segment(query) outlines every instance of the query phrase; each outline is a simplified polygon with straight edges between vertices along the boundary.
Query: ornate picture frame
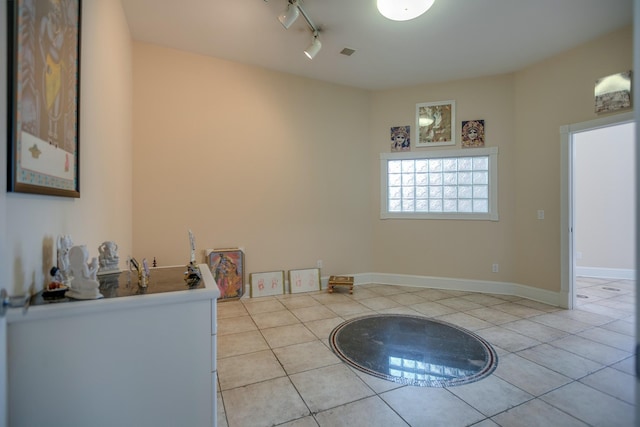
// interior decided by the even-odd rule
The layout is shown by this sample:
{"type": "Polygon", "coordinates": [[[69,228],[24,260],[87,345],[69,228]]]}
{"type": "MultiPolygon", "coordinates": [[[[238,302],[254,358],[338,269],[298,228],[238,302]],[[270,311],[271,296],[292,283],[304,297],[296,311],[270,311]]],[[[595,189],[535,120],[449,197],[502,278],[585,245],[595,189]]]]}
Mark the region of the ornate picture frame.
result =
{"type": "Polygon", "coordinates": [[[438,102],[420,103],[416,104],[416,128],[415,147],[427,147],[451,145],[456,145],[455,130],[455,100],[448,100],[438,102]]]}
{"type": "Polygon", "coordinates": [[[485,146],[485,121],[481,119],[461,121],[461,148],[481,148],[485,146]]]}
{"type": "Polygon", "coordinates": [[[277,271],[250,273],[250,298],[276,295],[281,295],[285,293],[285,277],[284,270],[277,271]]]}
{"type": "Polygon", "coordinates": [[[289,291],[291,294],[298,293],[321,291],[320,269],[318,268],[310,268],[306,269],[296,269],[288,271],[289,291]]]}
{"type": "Polygon", "coordinates": [[[244,292],[244,254],[242,250],[236,248],[232,249],[211,249],[207,250],[207,263],[209,267],[220,292],[219,300],[228,300],[241,298],[244,292]]]}
{"type": "Polygon", "coordinates": [[[79,185],[79,117],[81,13],[82,0],[8,0],[8,133],[8,171],[7,190],[13,192],[31,193],[80,198],[79,185]]]}
{"type": "Polygon", "coordinates": [[[406,125],[404,126],[394,126],[390,128],[390,134],[391,152],[396,152],[411,151],[411,125],[406,125]]]}

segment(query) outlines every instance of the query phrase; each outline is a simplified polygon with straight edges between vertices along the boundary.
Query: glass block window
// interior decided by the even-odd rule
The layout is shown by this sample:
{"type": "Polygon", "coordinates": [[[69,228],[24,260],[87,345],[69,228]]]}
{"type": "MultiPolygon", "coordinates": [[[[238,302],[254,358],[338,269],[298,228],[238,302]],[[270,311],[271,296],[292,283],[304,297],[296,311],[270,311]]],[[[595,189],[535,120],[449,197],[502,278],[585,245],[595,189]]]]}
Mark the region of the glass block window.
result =
{"type": "Polygon", "coordinates": [[[433,152],[399,153],[385,153],[381,155],[381,169],[382,187],[381,200],[381,218],[458,219],[478,219],[497,220],[497,148],[481,148],[476,149],[452,150],[433,152]]]}

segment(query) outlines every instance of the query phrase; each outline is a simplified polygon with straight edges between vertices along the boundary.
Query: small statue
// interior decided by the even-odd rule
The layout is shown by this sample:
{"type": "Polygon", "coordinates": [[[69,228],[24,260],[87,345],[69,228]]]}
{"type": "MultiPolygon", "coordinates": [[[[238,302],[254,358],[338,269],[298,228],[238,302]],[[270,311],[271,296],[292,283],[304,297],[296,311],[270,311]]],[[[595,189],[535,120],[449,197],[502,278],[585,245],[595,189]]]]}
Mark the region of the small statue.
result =
{"type": "Polygon", "coordinates": [[[189,228],[188,233],[189,233],[190,249],[190,264],[195,264],[196,259],[195,258],[195,248],[196,250],[195,238],[191,230],[189,228]]]}
{"type": "Polygon", "coordinates": [[[119,262],[118,250],[118,246],[115,242],[111,241],[105,241],[98,247],[99,253],[99,262],[100,266],[98,274],[103,274],[108,273],[119,272],[118,264],[119,262]]]}
{"type": "Polygon", "coordinates": [[[201,280],[201,273],[199,267],[194,263],[190,262],[187,266],[187,270],[184,274],[184,279],[186,283],[190,288],[198,285],[201,280]]]}
{"type": "Polygon", "coordinates": [[[131,266],[137,272],[138,282],[138,287],[146,289],[148,285],[149,276],[148,271],[148,265],[145,269],[146,259],[143,259],[143,265],[141,266],[135,258],[131,257],[129,261],[130,264],[129,271],[131,271],[131,266]]]}
{"type": "Polygon", "coordinates": [[[201,273],[196,263],[195,254],[195,238],[191,230],[189,230],[190,252],[190,263],[186,266],[187,270],[184,274],[184,279],[189,287],[194,287],[198,285],[201,280],[201,273]]]}
{"type": "Polygon", "coordinates": [[[63,236],[59,236],[57,242],[57,252],[58,266],[59,274],[61,282],[68,285],[71,279],[71,275],[69,259],[69,252],[73,244],[72,240],[70,235],[65,235],[63,236]]]}
{"type": "Polygon", "coordinates": [[[142,275],[143,287],[147,287],[149,283],[150,277],[150,271],[147,260],[146,258],[143,258],[142,265],[142,275]]]}
{"type": "Polygon", "coordinates": [[[98,267],[98,260],[94,257],[89,264],[89,256],[88,251],[85,245],[80,246],[74,246],[70,249],[68,254],[72,278],[69,291],[68,290],[65,296],[76,299],[97,299],[104,297],[99,291],[99,283],[96,279],[98,267]]]}

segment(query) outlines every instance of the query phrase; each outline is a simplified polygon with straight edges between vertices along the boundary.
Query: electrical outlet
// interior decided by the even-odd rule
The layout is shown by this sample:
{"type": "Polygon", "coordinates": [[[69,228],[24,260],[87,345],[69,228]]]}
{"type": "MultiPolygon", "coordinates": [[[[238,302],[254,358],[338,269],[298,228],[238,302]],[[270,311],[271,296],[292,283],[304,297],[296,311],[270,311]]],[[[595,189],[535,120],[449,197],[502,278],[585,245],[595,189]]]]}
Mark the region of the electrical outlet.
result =
{"type": "Polygon", "coordinates": [[[492,265],[492,272],[494,273],[498,273],[499,271],[499,263],[498,265],[497,263],[492,265]]]}
{"type": "Polygon", "coordinates": [[[321,268],[319,269],[323,268],[323,261],[321,260],[317,260],[317,268],[321,268]]]}
{"type": "Polygon", "coordinates": [[[544,220],[545,216],[545,211],[543,210],[538,210],[537,213],[537,219],[540,220],[544,220]]]}

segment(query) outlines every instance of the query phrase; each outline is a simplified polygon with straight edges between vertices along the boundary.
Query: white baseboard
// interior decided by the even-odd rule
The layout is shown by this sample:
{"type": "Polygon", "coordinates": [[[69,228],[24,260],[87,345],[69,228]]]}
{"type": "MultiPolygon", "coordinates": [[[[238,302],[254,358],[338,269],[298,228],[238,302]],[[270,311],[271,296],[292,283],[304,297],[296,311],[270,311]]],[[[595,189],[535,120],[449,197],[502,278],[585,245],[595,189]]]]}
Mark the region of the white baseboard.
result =
{"type": "MultiPolygon", "coordinates": [[[[373,273],[352,274],[354,278],[354,285],[373,284],[383,284],[460,291],[489,293],[522,297],[558,307],[568,307],[568,296],[560,292],[555,292],[524,285],[513,283],[437,277],[397,274],[373,273]]],[[[322,279],[323,290],[327,285],[328,277],[322,279]]]]}
{"type": "Polygon", "coordinates": [[[635,280],[636,276],[636,271],[632,269],[599,268],[597,267],[582,267],[576,266],[575,270],[576,276],[613,279],[624,280],[635,280]]]}

